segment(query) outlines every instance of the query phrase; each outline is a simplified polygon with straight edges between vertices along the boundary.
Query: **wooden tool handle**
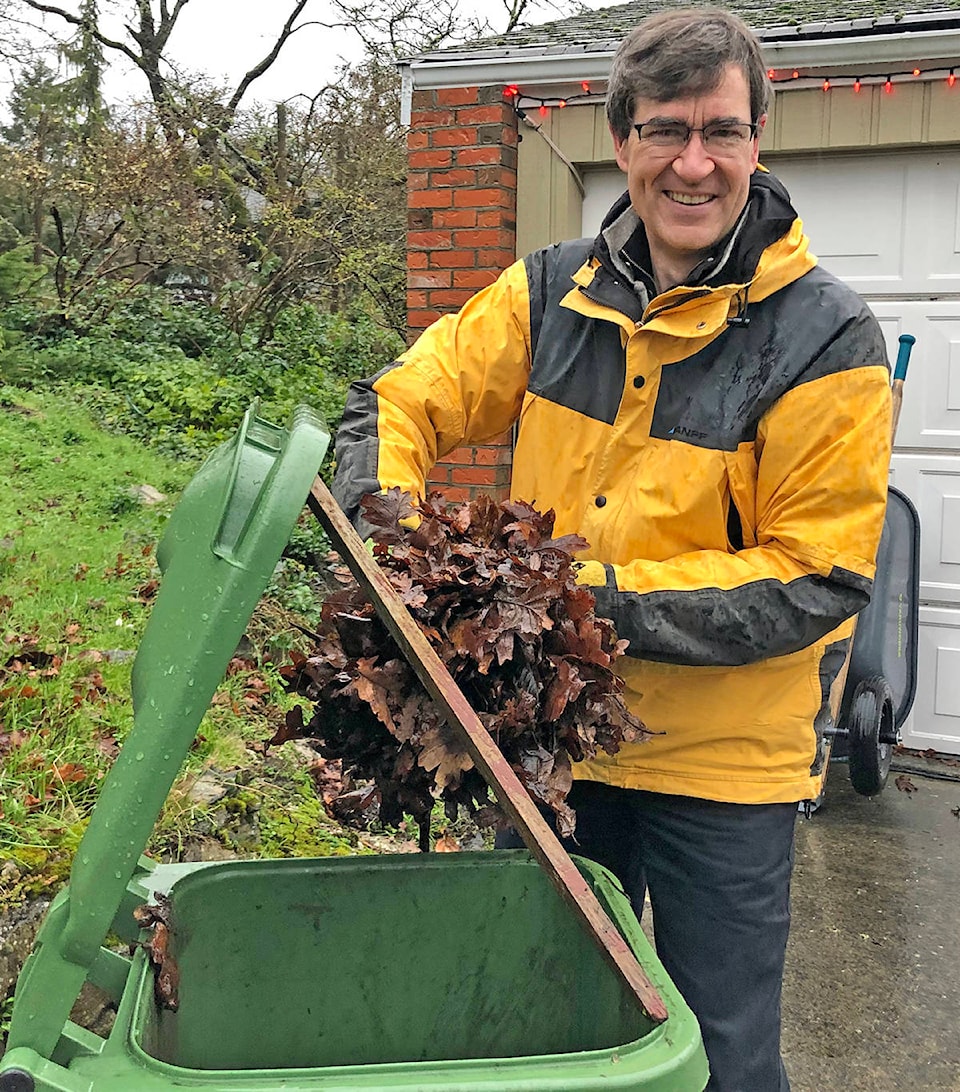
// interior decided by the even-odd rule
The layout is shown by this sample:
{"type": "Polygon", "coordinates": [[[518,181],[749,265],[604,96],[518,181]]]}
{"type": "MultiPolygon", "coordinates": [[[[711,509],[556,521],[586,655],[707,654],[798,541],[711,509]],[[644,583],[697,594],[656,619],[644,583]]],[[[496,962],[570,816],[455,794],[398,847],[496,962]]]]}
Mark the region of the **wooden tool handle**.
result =
{"type": "Polygon", "coordinates": [[[607,961],[622,978],[646,1014],[657,1024],[665,1020],[668,1014],[662,999],[583,877],[530,798],[514,772],[387,579],[324,484],[318,476],[308,498],[308,504],[362,588],[367,592],[375,609],[425,687],[444,714],[448,723],[462,731],[471,757],[525,843],[598,946],[607,961]]]}

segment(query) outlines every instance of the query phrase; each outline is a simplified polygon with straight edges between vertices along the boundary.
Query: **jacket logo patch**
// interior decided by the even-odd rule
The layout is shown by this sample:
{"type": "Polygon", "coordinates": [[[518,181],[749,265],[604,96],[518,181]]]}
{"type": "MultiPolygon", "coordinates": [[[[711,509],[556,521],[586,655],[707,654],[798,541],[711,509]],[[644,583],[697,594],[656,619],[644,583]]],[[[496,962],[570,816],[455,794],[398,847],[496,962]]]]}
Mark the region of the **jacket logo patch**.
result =
{"type": "Polygon", "coordinates": [[[668,436],[675,436],[686,437],[699,440],[703,440],[707,437],[707,433],[682,426],[676,426],[668,432],[668,436]]]}

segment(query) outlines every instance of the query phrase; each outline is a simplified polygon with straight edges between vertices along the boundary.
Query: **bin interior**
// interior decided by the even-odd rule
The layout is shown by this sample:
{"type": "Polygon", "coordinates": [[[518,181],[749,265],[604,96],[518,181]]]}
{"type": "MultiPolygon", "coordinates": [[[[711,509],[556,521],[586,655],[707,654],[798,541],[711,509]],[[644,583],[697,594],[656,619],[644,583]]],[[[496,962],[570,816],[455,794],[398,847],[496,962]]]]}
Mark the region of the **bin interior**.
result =
{"type": "MultiPolygon", "coordinates": [[[[640,1039],[653,1028],[535,861],[522,851],[475,854],[297,861],[232,862],[194,872],[171,888],[172,951],[180,972],[178,1010],[156,1010],[149,973],[143,977],[132,1036],[143,1051],[162,1062],[197,1070],[283,1069],[416,1061],[549,1055],[614,1047],[640,1039]]],[[[627,903],[599,867],[580,860],[579,865],[594,876],[598,895],[616,915],[605,886],[627,903]]],[[[633,947],[647,943],[637,928],[633,947]]]]}

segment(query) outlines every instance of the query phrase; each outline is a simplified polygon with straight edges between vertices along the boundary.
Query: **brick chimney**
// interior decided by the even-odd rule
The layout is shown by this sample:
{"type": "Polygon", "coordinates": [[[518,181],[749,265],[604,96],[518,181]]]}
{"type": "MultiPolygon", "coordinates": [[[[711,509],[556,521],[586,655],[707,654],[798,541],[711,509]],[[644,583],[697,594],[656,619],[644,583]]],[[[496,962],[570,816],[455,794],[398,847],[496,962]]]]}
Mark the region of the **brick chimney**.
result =
{"type": "MultiPolygon", "coordinates": [[[[491,283],[516,257],[517,117],[499,87],[465,87],[414,91],[408,145],[408,327],[411,342],[440,315],[459,309],[475,292],[491,283]]],[[[472,499],[484,491],[499,500],[508,496],[512,456],[511,434],[506,433],[483,445],[459,448],[435,466],[428,480],[452,500],[472,499]]]]}

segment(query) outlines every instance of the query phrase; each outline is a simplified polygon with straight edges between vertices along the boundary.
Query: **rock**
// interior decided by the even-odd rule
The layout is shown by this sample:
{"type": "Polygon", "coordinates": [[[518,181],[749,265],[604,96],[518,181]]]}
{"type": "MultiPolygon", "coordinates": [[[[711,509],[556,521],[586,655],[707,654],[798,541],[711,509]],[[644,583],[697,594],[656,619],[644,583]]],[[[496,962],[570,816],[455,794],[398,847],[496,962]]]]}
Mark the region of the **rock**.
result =
{"type": "Polygon", "coordinates": [[[302,739],[295,739],[287,742],[288,753],[294,755],[308,766],[310,766],[317,762],[320,753],[306,740],[302,739]]]}
{"type": "Polygon", "coordinates": [[[11,995],[21,968],[32,947],[42,919],[49,905],[49,901],[40,899],[29,902],[13,908],[0,916],[0,1002],[11,995]]]}
{"type": "Polygon", "coordinates": [[[209,862],[234,860],[238,858],[238,854],[225,846],[214,838],[195,838],[187,842],[182,857],[182,861],[190,863],[205,863],[209,862]]]}
{"type": "Polygon", "coordinates": [[[166,499],[166,496],[148,484],[143,484],[131,487],[129,491],[130,495],[145,505],[151,505],[159,503],[166,499]]]}
{"type": "Polygon", "coordinates": [[[19,868],[15,861],[11,860],[5,860],[0,867],[0,885],[14,885],[21,877],[21,873],[19,868]]]}
{"type": "Polygon", "coordinates": [[[136,654],[136,650],[124,649],[112,649],[108,650],[103,650],[102,655],[107,662],[116,663],[129,661],[135,658],[136,654]]]}
{"type": "MultiPolygon", "coordinates": [[[[206,805],[212,805],[225,797],[229,790],[229,785],[224,783],[222,778],[230,775],[223,775],[212,769],[208,769],[201,773],[187,791],[187,799],[194,803],[206,805]]],[[[234,777],[230,777],[231,782],[234,777]]]]}

